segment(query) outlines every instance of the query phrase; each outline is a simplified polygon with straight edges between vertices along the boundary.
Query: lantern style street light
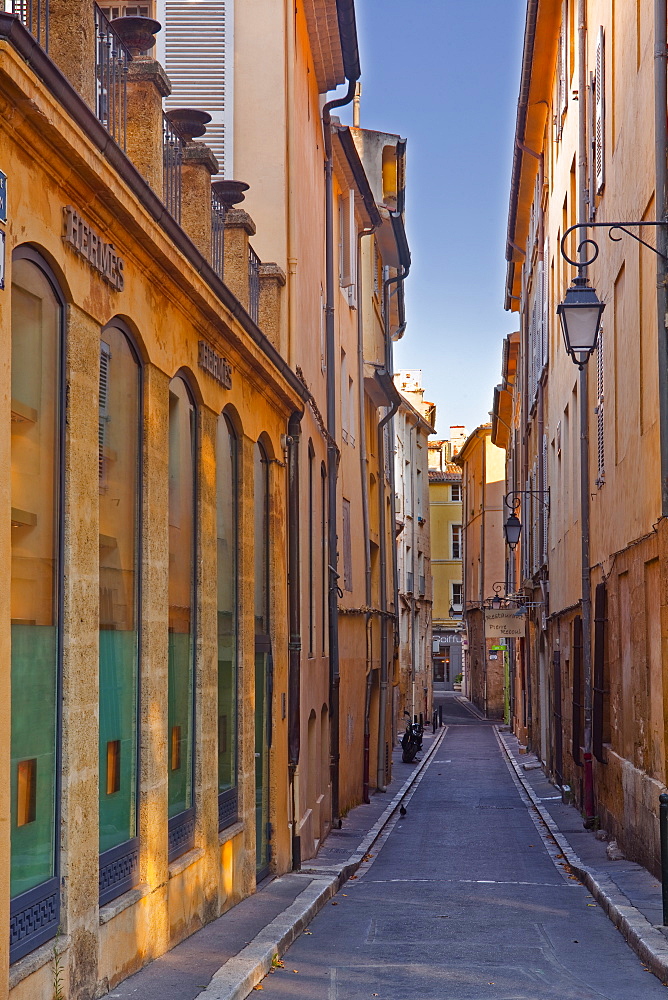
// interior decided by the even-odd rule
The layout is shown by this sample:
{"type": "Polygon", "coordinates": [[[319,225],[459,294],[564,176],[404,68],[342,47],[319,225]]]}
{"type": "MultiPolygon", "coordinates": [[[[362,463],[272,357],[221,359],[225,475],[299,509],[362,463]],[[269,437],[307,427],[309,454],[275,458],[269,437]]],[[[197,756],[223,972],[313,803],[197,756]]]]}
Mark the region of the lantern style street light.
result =
{"type": "Polygon", "coordinates": [[[521,505],[521,496],[535,496],[541,504],[549,510],[549,502],[550,492],[549,488],[545,490],[530,490],[512,491],[504,496],[504,504],[511,512],[503,527],[504,537],[510,549],[514,550],[520,540],[522,525],[517,513],[521,505]]]}
{"type": "Polygon", "coordinates": [[[557,306],[557,313],[560,318],[566,351],[581,371],[584,364],[586,364],[597,345],[601,319],[605,304],[598,299],[595,289],[590,286],[587,277],[580,272],[567,291],[564,301],[557,306]]]}
{"type": "Polygon", "coordinates": [[[518,543],[521,535],[521,523],[517,515],[513,512],[509,516],[503,527],[504,534],[506,542],[511,550],[514,550],[518,543]]]}

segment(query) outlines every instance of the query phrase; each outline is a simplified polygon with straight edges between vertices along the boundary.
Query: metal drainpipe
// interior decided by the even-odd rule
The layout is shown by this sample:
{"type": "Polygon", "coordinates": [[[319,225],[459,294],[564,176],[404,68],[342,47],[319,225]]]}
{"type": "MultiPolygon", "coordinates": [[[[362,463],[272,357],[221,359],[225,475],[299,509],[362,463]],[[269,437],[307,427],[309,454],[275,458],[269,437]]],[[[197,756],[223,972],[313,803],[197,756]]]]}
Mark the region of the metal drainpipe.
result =
{"type": "MultiPolygon", "coordinates": [[[[667,173],[668,133],[666,113],[667,101],[667,31],[668,5],[666,0],[654,0],[654,22],[655,40],[654,63],[655,125],[656,219],[663,220],[667,218],[667,173]]],[[[666,285],[668,273],[665,257],[657,256],[657,316],[658,350],[661,476],[661,510],[664,517],[668,515],[668,348],[666,340],[666,315],[668,308],[666,285]]],[[[664,255],[668,253],[668,228],[660,225],[657,229],[657,249],[664,255]]]]}
{"type": "Polygon", "coordinates": [[[334,317],[333,168],[331,125],[331,109],[349,104],[355,93],[355,80],[349,80],[347,93],[344,97],[325,103],[322,113],[325,155],[325,187],[326,303],[325,307],[326,337],[327,397],[326,420],[329,437],[327,450],[328,522],[328,594],[330,751],[330,767],[332,791],[332,826],[340,828],[339,779],[339,690],[340,682],[338,628],[338,584],[337,527],[338,517],[337,490],[339,453],[335,444],[336,434],[336,382],[334,317]]]}
{"type": "MultiPolygon", "coordinates": [[[[380,551],[381,611],[387,612],[387,564],[385,512],[385,455],[384,428],[386,423],[392,419],[399,405],[397,400],[380,422],[378,428],[378,446],[380,477],[379,499],[380,511],[380,551]]],[[[388,653],[387,616],[383,613],[381,625],[381,658],[380,671],[378,751],[377,758],[377,788],[381,791],[386,791],[384,751],[386,720],[388,680],[388,653]]],[[[403,283],[409,268],[402,268],[402,273],[390,278],[386,278],[383,283],[383,315],[385,331],[385,369],[391,377],[393,373],[392,337],[390,331],[389,289],[392,284],[403,283]]],[[[393,637],[398,624],[398,580],[397,557],[394,526],[392,524],[392,578],[393,600],[396,622],[393,631],[393,637]]],[[[391,499],[391,514],[394,522],[394,499],[396,490],[395,473],[392,445],[389,458],[391,499]]],[[[406,325],[404,320],[396,333],[402,335],[406,325]]],[[[393,424],[390,424],[390,432],[393,441],[393,424]]]]}
{"type": "MultiPolygon", "coordinates": [[[[375,227],[363,230],[358,234],[357,249],[358,257],[357,280],[357,303],[358,367],[359,397],[359,438],[361,489],[365,556],[365,601],[367,608],[372,606],[372,589],[370,547],[370,527],[367,462],[368,461],[365,412],[364,369],[364,336],[361,261],[361,243],[363,237],[374,233],[375,227]]],[[[369,804],[370,706],[372,667],[372,624],[371,615],[367,612],[365,616],[366,662],[366,679],[363,756],[363,801],[369,804]]],[[[359,84],[356,88],[356,101],[359,102],[359,84]]],[[[359,124],[359,103],[357,103],[357,124],[359,124]]]]}
{"type": "MultiPolygon", "coordinates": [[[[590,827],[594,821],[594,802],[592,756],[592,698],[590,540],[589,452],[588,429],[588,366],[583,366],[579,375],[580,431],[580,483],[582,630],[584,689],[584,724],[583,741],[585,826],[590,827]]],[[[587,38],[586,15],[586,0],[578,0],[578,180],[577,223],[587,223],[588,195],[587,149],[586,143],[587,125],[587,105],[586,42],[587,38]]],[[[581,259],[586,259],[584,248],[581,252],[581,259]]]]}
{"type": "Polygon", "coordinates": [[[300,689],[301,665],[301,595],[300,560],[299,447],[302,413],[294,413],[291,417],[288,426],[287,456],[288,478],[288,600],[289,604],[288,685],[288,730],[289,772],[292,814],[292,867],[297,871],[301,866],[301,854],[300,837],[297,833],[298,811],[296,780],[300,754],[301,712],[300,689]]]}
{"type": "MultiPolygon", "coordinates": [[[[385,478],[384,427],[394,416],[399,406],[399,400],[396,400],[378,424],[378,447],[380,476],[379,491],[379,538],[381,634],[380,663],[379,719],[377,766],[377,789],[385,792],[384,737],[386,718],[386,708],[388,677],[387,592],[387,556],[385,502],[385,478]]],[[[394,538],[394,526],[392,526],[392,546],[396,553],[396,546],[394,538]]],[[[391,510],[394,511],[394,494],[393,492],[391,510]]],[[[395,609],[398,609],[395,595],[395,609]]]]}

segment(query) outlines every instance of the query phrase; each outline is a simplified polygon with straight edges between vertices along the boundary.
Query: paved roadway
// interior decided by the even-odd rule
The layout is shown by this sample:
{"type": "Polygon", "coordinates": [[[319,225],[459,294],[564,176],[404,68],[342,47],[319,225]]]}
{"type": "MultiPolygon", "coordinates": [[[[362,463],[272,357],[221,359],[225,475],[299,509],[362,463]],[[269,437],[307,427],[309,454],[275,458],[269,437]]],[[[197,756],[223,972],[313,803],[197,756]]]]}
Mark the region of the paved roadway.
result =
{"type": "Polygon", "coordinates": [[[408,804],[406,817],[399,818],[376,855],[318,916],[284,956],[284,966],[262,980],[263,997],[296,1000],[414,1000],[651,1000],[668,997],[667,989],[648,972],[585,889],[552,858],[518,790],[490,724],[476,720],[464,706],[449,696],[445,703],[446,734],[408,804]]]}

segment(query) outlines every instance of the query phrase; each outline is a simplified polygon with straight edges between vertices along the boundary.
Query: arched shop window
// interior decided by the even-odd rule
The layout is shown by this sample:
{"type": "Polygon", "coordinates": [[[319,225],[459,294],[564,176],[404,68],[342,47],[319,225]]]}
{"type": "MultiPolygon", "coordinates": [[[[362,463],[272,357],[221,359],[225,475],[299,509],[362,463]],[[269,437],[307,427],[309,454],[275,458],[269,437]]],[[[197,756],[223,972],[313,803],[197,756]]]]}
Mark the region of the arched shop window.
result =
{"type": "Polygon", "coordinates": [[[62,578],[63,408],[64,300],[52,272],[35,251],[24,246],[15,250],[12,267],[11,308],[11,543],[11,904],[10,937],[11,961],[15,961],[55,935],[59,924],[59,858],[58,854],[60,747],[60,685],[62,654],[62,578]]]}
{"type": "Polygon", "coordinates": [[[258,882],[268,871],[271,859],[269,809],[269,751],[271,747],[273,674],[269,628],[269,586],[270,582],[269,557],[270,532],[269,527],[269,465],[266,453],[259,441],[254,450],[254,567],[255,665],[255,727],[256,803],[256,865],[258,882]]]}
{"type": "Polygon", "coordinates": [[[218,417],[216,454],[217,474],[217,608],[218,686],[218,758],[219,830],[236,821],[238,813],[237,778],[237,635],[238,625],[237,602],[238,530],[237,464],[238,460],[237,437],[227,417],[223,413],[218,417]]]}
{"type": "Polygon", "coordinates": [[[99,769],[100,903],[105,903],[135,886],[138,876],[137,799],[139,643],[139,560],[141,476],[140,467],[142,418],[140,362],[133,345],[120,325],[111,325],[102,332],[100,350],[99,404],[99,699],[99,769]]]}
{"type": "Polygon", "coordinates": [[[193,847],[195,820],[193,790],[194,764],[193,746],[194,718],[195,584],[196,409],[187,384],[181,376],[175,376],[169,385],[169,577],[168,714],[168,783],[169,857],[171,861],[193,847]]]}

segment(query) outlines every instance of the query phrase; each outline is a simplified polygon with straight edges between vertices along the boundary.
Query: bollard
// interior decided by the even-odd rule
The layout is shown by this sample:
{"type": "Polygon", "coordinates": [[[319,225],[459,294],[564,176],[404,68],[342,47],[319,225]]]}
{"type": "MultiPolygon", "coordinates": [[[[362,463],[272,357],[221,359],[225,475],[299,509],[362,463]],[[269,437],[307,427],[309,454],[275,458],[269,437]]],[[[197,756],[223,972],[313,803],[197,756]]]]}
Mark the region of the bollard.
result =
{"type": "Polygon", "coordinates": [[[668,927],[668,794],[663,793],[659,796],[660,806],[660,831],[661,853],[662,893],[663,911],[663,925],[668,927]]]}
{"type": "Polygon", "coordinates": [[[432,728],[434,734],[438,726],[438,714],[436,709],[434,709],[432,719],[432,728]]]}
{"type": "Polygon", "coordinates": [[[439,704],[438,709],[439,723],[439,727],[443,727],[443,706],[439,704]]]}
{"type": "Polygon", "coordinates": [[[419,715],[419,719],[420,727],[423,728],[424,726],[424,719],[423,714],[421,711],[419,715]]]}

